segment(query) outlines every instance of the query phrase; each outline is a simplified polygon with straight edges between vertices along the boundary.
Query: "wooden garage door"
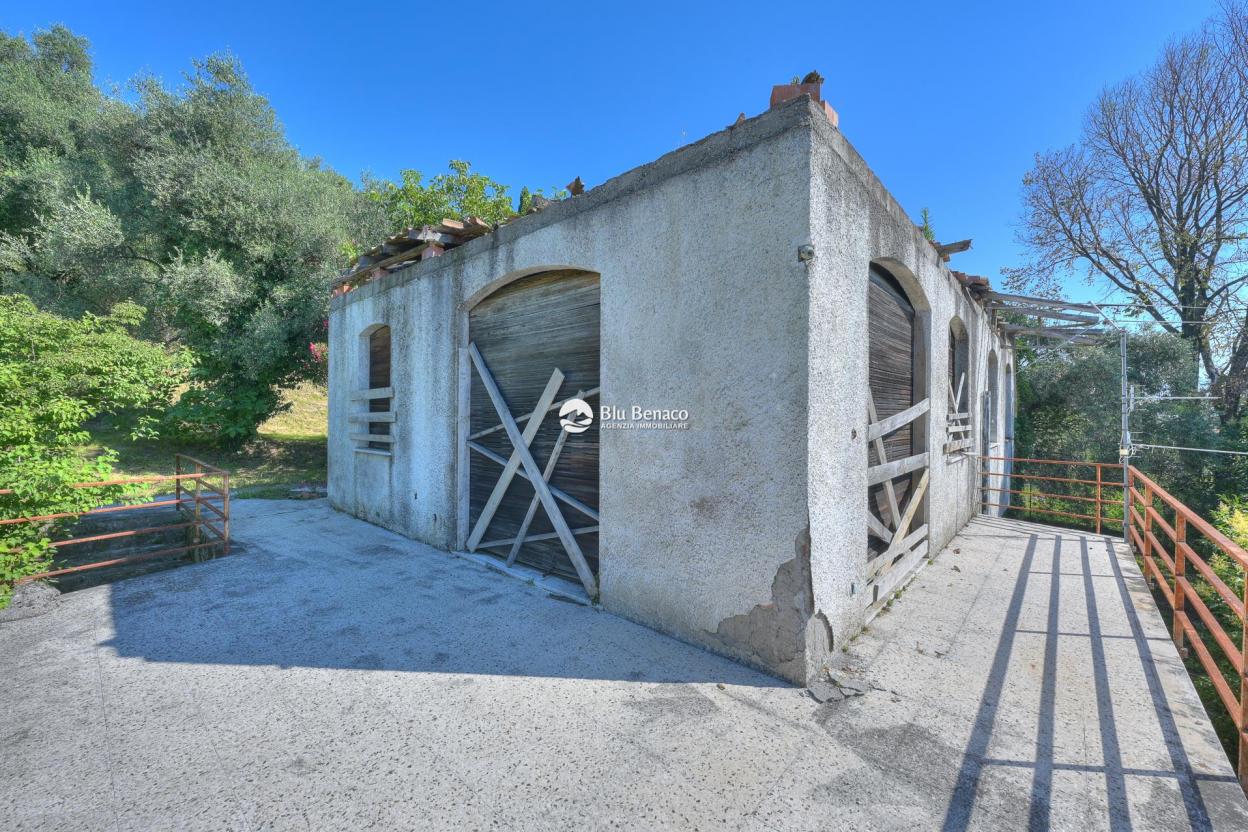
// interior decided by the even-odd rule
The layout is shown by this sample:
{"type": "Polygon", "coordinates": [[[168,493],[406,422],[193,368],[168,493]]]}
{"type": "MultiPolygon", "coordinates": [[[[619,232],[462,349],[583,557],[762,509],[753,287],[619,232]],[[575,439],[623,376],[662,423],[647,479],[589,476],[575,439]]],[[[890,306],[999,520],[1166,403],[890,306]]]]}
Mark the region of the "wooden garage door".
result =
{"type": "MultiPolygon", "coordinates": [[[[916,310],[899,283],[885,271],[872,267],[869,273],[868,302],[868,495],[868,577],[880,593],[884,575],[896,564],[919,557],[926,548],[926,527],[922,511],[922,502],[928,483],[927,456],[918,445],[916,427],[925,424],[931,402],[926,398],[916,402],[916,310]]],[[[885,587],[898,578],[896,572],[883,582],[885,587]]]]}
{"type": "Polygon", "coordinates": [[[571,398],[585,398],[597,411],[599,378],[600,322],[599,276],[571,270],[535,274],[505,286],[470,310],[469,338],[483,362],[472,375],[470,421],[471,456],[469,482],[470,548],[484,550],[541,570],[576,580],[579,572],[522,466],[501,491],[501,502],[480,522],[506,468],[501,463],[513,456],[514,446],[506,431],[500,428],[500,415],[480,371],[483,367],[492,378],[519,430],[525,430],[534,418],[541,422],[528,447],[537,466],[550,473],[547,482],[591,572],[597,575],[598,559],[599,436],[597,418],[588,430],[574,435],[561,430],[558,405],[571,398]],[[534,410],[545,401],[550,403],[540,414],[534,410]]]}
{"type": "MultiPolygon", "coordinates": [[[[878,421],[900,413],[913,405],[914,375],[914,308],[894,278],[873,267],[870,272],[869,299],[869,385],[878,421]]],[[[899,460],[912,454],[912,425],[908,424],[882,438],[886,460],[899,460]]],[[[871,487],[869,494],[869,507],[878,518],[886,521],[889,517],[885,488],[882,483],[871,487]]],[[[903,502],[912,478],[908,474],[893,479],[893,485],[899,502],[903,502]]],[[[882,463],[873,446],[869,451],[869,465],[873,466],[882,463]]],[[[874,539],[877,549],[882,550],[881,542],[874,539]]]]}

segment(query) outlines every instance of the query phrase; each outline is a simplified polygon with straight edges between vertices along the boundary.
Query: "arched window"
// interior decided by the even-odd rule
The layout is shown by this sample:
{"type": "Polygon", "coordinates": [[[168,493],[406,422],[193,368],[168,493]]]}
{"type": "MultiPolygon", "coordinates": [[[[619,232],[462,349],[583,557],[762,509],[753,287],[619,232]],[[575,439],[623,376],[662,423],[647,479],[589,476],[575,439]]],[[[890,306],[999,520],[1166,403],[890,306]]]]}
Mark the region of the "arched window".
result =
{"type": "Polygon", "coordinates": [[[966,411],[965,405],[969,402],[969,380],[967,372],[969,364],[969,349],[966,328],[956,316],[950,321],[948,365],[949,399],[950,413],[966,411]]]}
{"type": "MultiPolygon", "coordinates": [[[[390,414],[392,397],[388,395],[373,398],[376,392],[391,389],[391,330],[387,325],[377,326],[368,336],[367,379],[366,387],[369,391],[368,410],[369,414],[390,414]]],[[[367,435],[385,437],[385,439],[371,440],[366,444],[369,449],[390,451],[392,443],[391,432],[392,421],[384,420],[373,421],[372,417],[369,417],[367,435]]]]}
{"type": "Polygon", "coordinates": [[[998,443],[1000,438],[998,422],[999,408],[999,366],[996,352],[992,351],[989,356],[987,368],[987,399],[985,407],[985,434],[990,445],[998,443]]]}
{"type": "Polygon", "coordinates": [[[947,390],[943,397],[947,403],[945,454],[955,454],[967,451],[972,445],[970,412],[972,408],[969,373],[969,341],[965,326],[959,318],[955,317],[950,320],[949,330],[947,390]]]}

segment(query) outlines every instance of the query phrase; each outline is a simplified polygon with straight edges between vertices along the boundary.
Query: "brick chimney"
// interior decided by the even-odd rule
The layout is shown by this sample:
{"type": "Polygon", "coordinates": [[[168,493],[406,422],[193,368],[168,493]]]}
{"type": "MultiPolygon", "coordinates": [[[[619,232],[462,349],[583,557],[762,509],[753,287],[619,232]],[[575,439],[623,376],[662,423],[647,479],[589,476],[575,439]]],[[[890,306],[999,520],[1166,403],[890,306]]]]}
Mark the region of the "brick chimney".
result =
{"type": "Polygon", "coordinates": [[[809,95],[816,104],[820,105],[833,127],[839,127],[839,117],[837,113],[821,96],[821,89],[824,79],[818,73],[812,71],[799,82],[774,86],[771,93],[769,109],[772,109],[783,103],[803,95],[809,95]]]}

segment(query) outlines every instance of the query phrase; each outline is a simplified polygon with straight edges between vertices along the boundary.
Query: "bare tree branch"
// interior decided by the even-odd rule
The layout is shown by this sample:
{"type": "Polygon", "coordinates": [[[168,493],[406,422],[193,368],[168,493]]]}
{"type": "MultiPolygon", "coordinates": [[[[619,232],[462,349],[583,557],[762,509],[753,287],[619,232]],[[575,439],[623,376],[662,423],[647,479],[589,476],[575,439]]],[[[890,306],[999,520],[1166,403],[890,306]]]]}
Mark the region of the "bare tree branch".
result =
{"type": "Polygon", "coordinates": [[[1221,16],[1193,36],[1171,42],[1151,69],[1102,93],[1089,112],[1080,143],[1064,150],[1041,154],[1024,180],[1024,214],[1019,236],[1032,255],[1029,264],[1006,272],[1014,288],[1051,293],[1065,276],[1081,272],[1090,283],[1102,283],[1128,297],[1134,309],[1193,346],[1193,374],[1203,372],[1212,389],[1223,394],[1222,419],[1237,418],[1248,383],[1248,317],[1244,304],[1248,287],[1248,7],[1243,0],[1225,0],[1221,16]]]}

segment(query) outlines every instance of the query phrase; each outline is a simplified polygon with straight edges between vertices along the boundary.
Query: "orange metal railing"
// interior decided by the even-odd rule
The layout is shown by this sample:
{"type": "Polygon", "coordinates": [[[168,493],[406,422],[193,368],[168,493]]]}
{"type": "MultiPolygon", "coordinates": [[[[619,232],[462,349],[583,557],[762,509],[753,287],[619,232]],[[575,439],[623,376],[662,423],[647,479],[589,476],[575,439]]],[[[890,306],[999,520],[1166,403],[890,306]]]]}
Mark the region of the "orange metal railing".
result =
{"type": "MultiPolygon", "coordinates": [[[[223,556],[230,551],[230,473],[184,454],[175,454],[175,474],[123,478],[73,484],[80,489],[133,484],[175,483],[175,498],[125,505],[107,506],[79,512],[68,512],[4,519],[0,519],[0,525],[46,523],[61,519],[174,507],[186,519],[177,523],[149,526],[51,541],[54,550],[100,541],[134,538],[181,529],[187,530],[187,542],[183,545],[50,570],[20,578],[18,583],[55,577],[164,557],[194,553],[199,556],[214,548],[223,556]]],[[[13,493],[11,489],[0,489],[0,495],[13,493]]]]}
{"type": "Polygon", "coordinates": [[[1106,525],[1121,531],[1126,510],[1126,536],[1141,561],[1143,573],[1171,613],[1173,640],[1185,657],[1194,653],[1216,694],[1235,729],[1237,768],[1242,788],[1248,790],[1248,553],[1132,465],[1128,467],[1125,498],[1121,464],[984,456],[981,470],[981,503],[984,508],[1062,518],[1066,523],[1092,528],[1100,535],[1106,525]],[[1074,473],[1064,477],[1062,467],[1074,473]]]}
{"type": "Polygon", "coordinates": [[[1244,675],[1248,662],[1248,579],[1248,553],[1133,466],[1129,470],[1129,534],[1132,545],[1143,561],[1144,573],[1168,604],[1173,615],[1172,638],[1184,655],[1194,652],[1237,730],[1239,775],[1242,786],[1248,791],[1248,676],[1244,675]],[[1244,582],[1239,592],[1232,590],[1210,562],[1220,556],[1223,570],[1233,574],[1232,582],[1244,582]]]}
{"type": "Polygon", "coordinates": [[[1101,534],[1106,525],[1122,527],[1123,489],[1121,464],[989,456],[980,456],[981,463],[999,462],[1010,469],[1006,470],[981,469],[981,478],[987,476],[990,481],[1001,481],[999,486],[981,485],[981,504],[986,508],[999,508],[1018,512],[1079,521],[1094,528],[1096,534],[1101,534]],[[1046,473],[1031,473],[1030,469],[1042,470],[1046,473]]]}

